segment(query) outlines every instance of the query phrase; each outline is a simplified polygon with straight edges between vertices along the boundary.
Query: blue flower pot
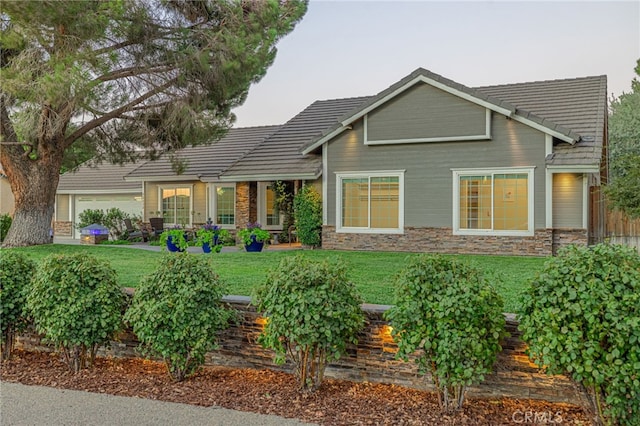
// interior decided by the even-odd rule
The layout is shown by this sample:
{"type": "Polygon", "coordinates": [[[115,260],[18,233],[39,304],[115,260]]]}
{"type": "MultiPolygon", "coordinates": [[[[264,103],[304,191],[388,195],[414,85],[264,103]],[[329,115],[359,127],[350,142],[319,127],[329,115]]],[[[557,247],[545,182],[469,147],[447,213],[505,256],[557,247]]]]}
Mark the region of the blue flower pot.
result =
{"type": "MultiPolygon", "coordinates": [[[[206,253],[211,253],[212,249],[212,247],[210,243],[203,242],[202,247],[203,252],[206,253]]],[[[213,240],[213,246],[217,246],[218,244],[219,237],[216,235],[214,235],[213,240]]]]}
{"type": "Polygon", "coordinates": [[[264,242],[260,242],[256,241],[255,236],[252,235],[251,238],[252,242],[248,245],[245,244],[245,250],[248,252],[261,252],[263,248],[264,244],[264,242]]]}
{"type": "Polygon", "coordinates": [[[183,249],[181,250],[178,246],[173,243],[172,238],[174,238],[170,235],[171,236],[168,236],[166,244],[168,251],[173,252],[181,252],[185,251],[183,249]]]}

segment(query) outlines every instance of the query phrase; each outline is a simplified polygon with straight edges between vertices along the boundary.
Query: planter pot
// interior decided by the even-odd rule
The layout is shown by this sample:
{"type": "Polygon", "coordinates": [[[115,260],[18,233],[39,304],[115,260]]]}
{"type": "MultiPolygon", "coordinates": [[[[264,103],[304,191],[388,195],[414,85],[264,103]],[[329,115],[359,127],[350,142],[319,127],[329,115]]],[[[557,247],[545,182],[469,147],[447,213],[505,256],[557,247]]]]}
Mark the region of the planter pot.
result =
{"type": "Polygon", "coordinates": [[[173,238],[172,236],[168,236],[166,243],[166,244],[168,251],[173,252],[181,252],[185,250],[183,249],[181,250],[178,246],[174,244],[172,240],[173,238]]]}
{"type": "Polygon", "coordinates": [[[255,240],[255,236],[251,236],[252,241],[251,244],[247,245],[245,243],[245,250],[248,252],[261,252],[263,248],[264,244],[264,242],[259,242],[255,240]]]}
{"type": "MultiPolygon", "coordinates": [[[[212,249],[212,247],[210,243],[202,243],[202,249],[204,253],[211,253],[212,249]]],[[[217,235],[213,237],[213,246],[219,245],[218,244],[218,237],[217,235]]]]}

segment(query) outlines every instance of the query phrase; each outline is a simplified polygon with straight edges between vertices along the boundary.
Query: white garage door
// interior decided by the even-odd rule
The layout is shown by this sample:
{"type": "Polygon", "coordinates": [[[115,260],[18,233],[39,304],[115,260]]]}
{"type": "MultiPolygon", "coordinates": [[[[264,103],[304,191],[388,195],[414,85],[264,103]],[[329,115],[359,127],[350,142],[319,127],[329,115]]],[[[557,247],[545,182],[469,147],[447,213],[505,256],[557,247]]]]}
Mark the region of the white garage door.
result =
{"type": "MultiPolygon", "coordinates": [[[[79,216],[82,211],[89,209],[100,209],[105,211],[111,208],[118,208],[127,213],[134,215],[141,216],[143,207],[142,196],[135,194],[115,194],[111,195],[75,195],[75,216],[74,223],[79,223],[79,216]]],[[[80,232],[78,228],[75,231],[75,238],[80,238],[80,232]]]]}

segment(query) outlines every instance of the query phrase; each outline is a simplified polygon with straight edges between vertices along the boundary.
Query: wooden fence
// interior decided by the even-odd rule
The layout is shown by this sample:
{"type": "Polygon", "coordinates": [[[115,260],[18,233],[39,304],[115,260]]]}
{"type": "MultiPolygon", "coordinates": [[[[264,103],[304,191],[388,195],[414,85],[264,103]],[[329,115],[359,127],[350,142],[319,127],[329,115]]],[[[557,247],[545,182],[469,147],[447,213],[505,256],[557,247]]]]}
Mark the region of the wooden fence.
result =
{"type": "Polygon", "coordinates": [[[636,248],[639,254],[640,252],[640,218],[632,219],[622,212],[618,211],[607,211],[606,218],[606,235],[609,241],[614,244],[621,244],[636,248]]]}

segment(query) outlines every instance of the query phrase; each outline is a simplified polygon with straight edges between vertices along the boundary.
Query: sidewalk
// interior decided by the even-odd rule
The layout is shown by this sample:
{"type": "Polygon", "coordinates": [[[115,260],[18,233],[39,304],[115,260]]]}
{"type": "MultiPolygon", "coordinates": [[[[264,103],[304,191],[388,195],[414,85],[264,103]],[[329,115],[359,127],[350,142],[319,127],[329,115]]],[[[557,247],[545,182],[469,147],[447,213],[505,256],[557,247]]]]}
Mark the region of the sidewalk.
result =
{"type": "Polygon", "coordinates": [[[130,397],[125,397],[36,386],[28,386],[16,383],[0,382],[0,422],[1,426],[43,425],[54,426],[88,425],[146,426],[167,425],[178,426],[182,425],[267,426],[294,426],[307,424],[294,419],[288,419],[277,416],[243,412],[216,407],[204,407],[130,397]]]}

